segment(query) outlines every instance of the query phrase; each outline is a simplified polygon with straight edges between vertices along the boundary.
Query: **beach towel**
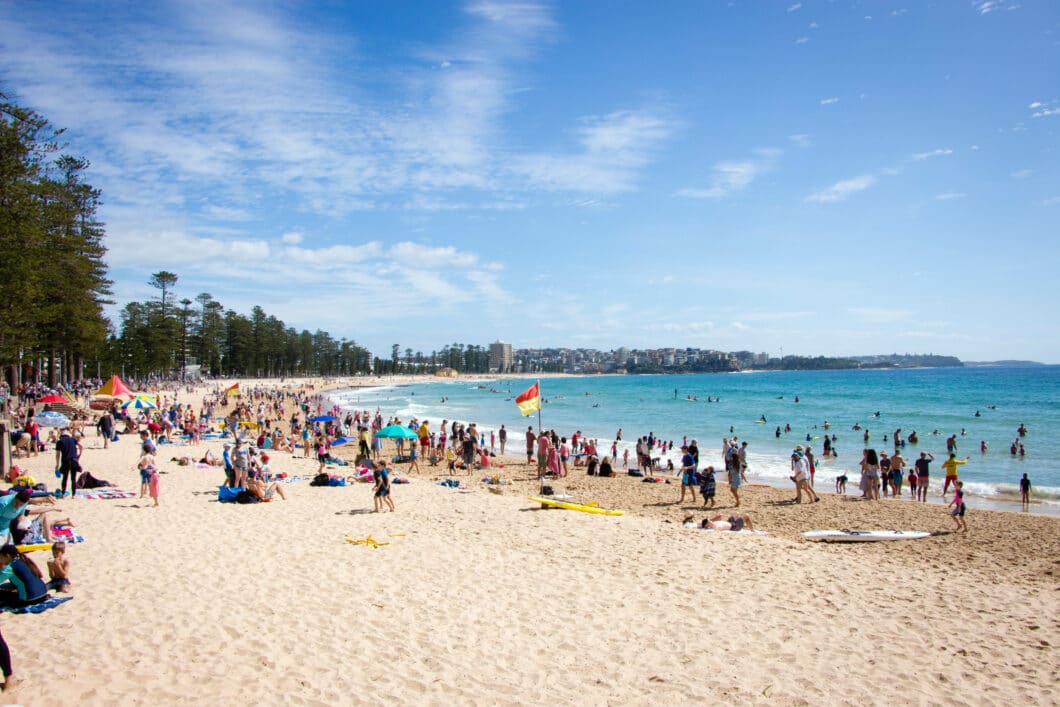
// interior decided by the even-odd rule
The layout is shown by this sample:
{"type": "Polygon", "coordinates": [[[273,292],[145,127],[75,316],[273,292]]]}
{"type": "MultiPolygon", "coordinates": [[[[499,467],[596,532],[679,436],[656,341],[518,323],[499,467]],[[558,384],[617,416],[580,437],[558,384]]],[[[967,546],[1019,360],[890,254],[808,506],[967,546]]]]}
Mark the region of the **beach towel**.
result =
{"type": "Polygon", "coordinates": [[[92,490],[79,489],[76,493],[78,498],[89,499],[125,499],[138,497],[136,493],[116,488],[97,488],[92,490]]]}
{"type": "Polygon", "coordinates": [[[55,540],[66,542],[68,544],[75,544],[85,542],[85,538],[75,532],[73,528],[62,525],[56,525],[52,527],[52,535],[55,540]]]}
{"type": "Polygon", "coordinates": [[[18,614],[33,613],[41,613],[73,599],[73,596],[50,596],[42,602],[28,606],[22,607],[0,607],[0,610],[18,614]]]}
{"type": "Polygon", "coordinates": [[[245,489],[241,488],[235,488],[224,486],[218,486],[218,501],[223,503],[236,502],[238,495],[245,489]]]}

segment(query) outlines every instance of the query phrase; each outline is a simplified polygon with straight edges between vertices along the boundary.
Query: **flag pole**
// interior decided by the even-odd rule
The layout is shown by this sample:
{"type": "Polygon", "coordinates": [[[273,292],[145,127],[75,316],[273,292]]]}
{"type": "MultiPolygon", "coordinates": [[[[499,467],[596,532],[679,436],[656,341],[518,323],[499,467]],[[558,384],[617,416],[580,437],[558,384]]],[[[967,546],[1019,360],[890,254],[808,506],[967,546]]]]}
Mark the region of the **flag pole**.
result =
{"type": "Polygon", "coordinates": [[[540,382],[539,378],[536,382],[538,389],[538,394],[539,398],[538,409],[539,431],[539,435],[543,430],[541,415],[541,409],[543,405],[543,398],[541,397],[540,386],[540,382]]]}

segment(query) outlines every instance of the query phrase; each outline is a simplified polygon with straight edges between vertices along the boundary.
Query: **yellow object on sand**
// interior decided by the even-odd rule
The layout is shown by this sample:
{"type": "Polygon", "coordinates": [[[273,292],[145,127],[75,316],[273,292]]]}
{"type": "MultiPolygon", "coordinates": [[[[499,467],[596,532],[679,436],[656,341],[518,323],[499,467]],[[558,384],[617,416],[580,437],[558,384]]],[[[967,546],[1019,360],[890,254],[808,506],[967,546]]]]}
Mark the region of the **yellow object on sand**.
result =
{"type": "Polygon", "coordinates": [[[50,550],[54,544],[50,543],[44,543],[24,545],[17,545],[16,548],[18,552],[23,553],[45,550],[50,550]]]}
{"type": "Polygon", "coordinates": [[[547,506],[595,514],[614,516],[620,516],[625,513],[621,510],[605,509],[594,505],[574,503],[541,497],[529,497],[529,500],[547,506]]]}
{"type": "Polygon", "coordinates": [[[364,545],[368,547],[376,548],[391,544],[388,542],[379,542],[373,539],[372,535],[368,535],[366,538],[360,539],[351,538],[347,535],[345,538],[347,543],[358,545],[364,545]]]}

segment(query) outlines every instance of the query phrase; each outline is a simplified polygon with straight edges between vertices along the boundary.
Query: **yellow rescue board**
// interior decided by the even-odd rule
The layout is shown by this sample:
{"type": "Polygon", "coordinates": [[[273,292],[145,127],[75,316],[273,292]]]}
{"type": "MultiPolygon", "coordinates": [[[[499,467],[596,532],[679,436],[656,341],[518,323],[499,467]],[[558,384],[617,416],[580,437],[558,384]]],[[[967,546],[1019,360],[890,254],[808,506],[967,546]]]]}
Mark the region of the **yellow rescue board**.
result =
{"type": "Polygon", "coordinates": [[[619,516],[625,513],[621,510],[606,509],[593,505],[581,504],[561,501],[543,497],[529,497],[528,500],[548,506],[570,510],[596,514],[612,516],[619,516]]]}

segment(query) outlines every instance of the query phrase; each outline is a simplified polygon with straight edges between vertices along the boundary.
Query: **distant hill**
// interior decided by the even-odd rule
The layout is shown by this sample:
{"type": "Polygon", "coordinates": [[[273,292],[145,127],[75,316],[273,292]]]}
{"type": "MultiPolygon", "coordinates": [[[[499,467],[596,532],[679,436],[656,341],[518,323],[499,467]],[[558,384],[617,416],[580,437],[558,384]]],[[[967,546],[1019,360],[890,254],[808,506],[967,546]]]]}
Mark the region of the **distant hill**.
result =
{"type": "Polygon", "coordinates": [[[1048,365],[1040,362],[1020,360],[1002,360],[998,361],[965,361],[963,365],[971,367],[1001,367],[1005,366],[1012,367],[1024,367],[1041,366],[1048,365]]]}
{"type": "Polygon", "coordinates": [[[888,355],[854,356],[848,358],[859,363],[861,367],[874,367],[885,368],[889,367],[902,368],[943,367],[960,367],[964,365],[958,357],[930,354],[892,354],[888,355]]]}

